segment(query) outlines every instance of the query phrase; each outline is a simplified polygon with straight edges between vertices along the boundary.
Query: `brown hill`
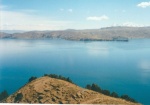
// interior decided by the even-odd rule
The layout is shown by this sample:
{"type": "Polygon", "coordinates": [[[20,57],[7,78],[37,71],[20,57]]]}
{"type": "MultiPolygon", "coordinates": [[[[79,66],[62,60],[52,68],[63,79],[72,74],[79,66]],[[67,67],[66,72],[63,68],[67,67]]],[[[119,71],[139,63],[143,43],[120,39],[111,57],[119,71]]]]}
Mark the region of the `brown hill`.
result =
{"type": "Polygon", "coordinates": [[[0,38],[5,38],[22,39],[36,39],[59,38],[69,40],[73,40],[96,41],[106,40],[109,41],[117,40],[122,41],[127,41],[128,39],[143,38],[150,38],[150,27],[110,27],[106,28],[96,29],[76,30],[67,30],[49,31],[33,31],[21,33],[7,34],[0,33],[0,38]]]}
{"type": "Polygon", "coordinates": [[[65,81],[44,76],[45,77],[42,77],[32,81],[13,94],[3,101],[5,103],[35,103],[60,104],[99,104],[126,104],[135,105],[139,105],[141,104],[129,102],[119,98],[115,98],[104,95],[93,91],[82,88],[76,85],[65,81]]]}

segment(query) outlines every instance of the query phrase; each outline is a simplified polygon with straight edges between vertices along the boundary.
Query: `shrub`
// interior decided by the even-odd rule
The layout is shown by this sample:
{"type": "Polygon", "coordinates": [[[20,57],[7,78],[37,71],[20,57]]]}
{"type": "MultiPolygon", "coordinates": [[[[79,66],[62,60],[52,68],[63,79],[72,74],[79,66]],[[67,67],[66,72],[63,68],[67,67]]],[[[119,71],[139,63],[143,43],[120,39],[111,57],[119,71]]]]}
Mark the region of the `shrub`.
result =
{"type": "Polygon", "coordinates": [[[91,90],[91,85],[89,84],[87,84],[85,88],[91,90]]]}
{"type": "Polygon", "coordinates": [[[44,74],[44,76],[47,76],[53,78],[64,80],[68,82],[73,83],[71,79],[68,77],[67,78],[60,75],[52,74],[44,74]]]}
{"type": "Polygon", "coordinates": [[[23,94],[22,93],[18,93],[15,98],[14,101],[14,103],[21,101],[23,97],[23,94]]]}
{"type": "Polygon", "coordinates": [[[72,83],[72,81],[69,77],[65,80],[67,81],[71,83],[72,83]]]}
{"type": "Polygon", "coordinates": [[[102,90],[102,93],[106,95],[110,96],[110,91],[108,90],[102,90]]]}
{"type": "Polygon", "coordinates": [[[0,95],[0,101],[8,97],[9,96],[6,90],[5,90],[1,92],[0,95]]]}
{"type": "MultiPolygon", "coordinates": [[[[98,92],[104,94],[108,96],[113,96],[111,97],[119,98],[118,94],[115,92],[110,93],[110,91],[108,90],[102,90],[97,84],[93,84],[91,85],[87,84],[85,88],[98,92]]],[[[127,95],[122,95],[120,98],[124,99],[128,101],[130,101],[136,103],[137,103],[135,100],[127,95]]]]}
{"type": "Polygon", "coordinates": [[[101,92],[101,88],[96,84],[92,84],[91,89],[92,90],[96,91],[97,92],[101,92]]]}
{"type": "Polygon", "coordinates": [[[115,92],[113,92],[109,95],[116,98],[118,98],[119,97],[117,93],[115,92]]]}
{"type": "Polygon", "coordinates": [[[120,98],[127,100],[127,101],[136,102],[135,100],[127,95],[122,95],[120,98]]]}
{"type": "Polygon", "coordinates": [[[38,78],[33,76],[30,78],[29,78],[28,82],[30,82],[38,78]]]}

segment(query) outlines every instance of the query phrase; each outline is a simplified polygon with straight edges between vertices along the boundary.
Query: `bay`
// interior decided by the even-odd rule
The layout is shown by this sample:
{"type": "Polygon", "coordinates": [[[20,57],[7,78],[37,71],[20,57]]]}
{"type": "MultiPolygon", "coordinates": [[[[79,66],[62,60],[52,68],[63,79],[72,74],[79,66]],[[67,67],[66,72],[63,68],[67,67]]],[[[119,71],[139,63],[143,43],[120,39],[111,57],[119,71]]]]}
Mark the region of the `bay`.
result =
{"type": "Polygon", "coordinates": [[[131,40],[128,42],[104,41],[91,41],[86,42],[82,41],[71,41],[58,39],[40,40],[31,40],[9,39],[0,39],[0,91],[3,91],[5,89],[11,94],[17,90],[26,83],[31,76],[35,76],[39,77],[43,75],[52,73],[69,77],[77,84],[80,86],[85,87],[86,84],[90,84],[94,83],[98,84],[101,88],[110,90],[119,93],[119,95],[123,94],[127,94],[132,97],[139,102],[143,103],[145,105],[150,105],[149,99],[150,95],[150,39],[141,39],[131,40]]]}

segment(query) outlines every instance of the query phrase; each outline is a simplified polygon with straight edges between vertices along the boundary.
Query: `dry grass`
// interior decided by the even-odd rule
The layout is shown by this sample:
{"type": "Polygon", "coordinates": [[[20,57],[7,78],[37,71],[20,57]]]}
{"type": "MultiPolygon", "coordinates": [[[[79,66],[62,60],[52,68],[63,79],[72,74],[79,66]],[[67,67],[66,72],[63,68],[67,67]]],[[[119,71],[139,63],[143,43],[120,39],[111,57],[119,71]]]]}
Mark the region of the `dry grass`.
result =
{"type": "Polygon", "coordinates": [[[21,103],[37,103],[54,104],[62,104],[60,103],[67,104],[123,104],[136,105],[140,105],[140,104],[129,102],[122,99],[110,97],[90,90],[84,89],[71,83],[61,80],[48,77],[41,77],[29,83],[18,91],[6,99],[4,102],[9,103],[14,103],[15,98],[18,93],[22,93],[23,97],[21,98],[22,99],[16,102],[21,103]]]}

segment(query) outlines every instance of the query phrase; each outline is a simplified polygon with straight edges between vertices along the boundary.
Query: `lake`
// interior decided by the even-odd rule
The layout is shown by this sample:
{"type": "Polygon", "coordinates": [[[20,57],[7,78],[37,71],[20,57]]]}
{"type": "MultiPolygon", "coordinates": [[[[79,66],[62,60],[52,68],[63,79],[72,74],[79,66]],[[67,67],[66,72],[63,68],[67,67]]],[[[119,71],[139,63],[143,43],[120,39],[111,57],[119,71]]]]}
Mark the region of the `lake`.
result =
{"type": "Polygon", "coordinates": [[[119,93],[119,95],[126,94],[138,101],[146,105],[150,105],[149,96],[150,98],[150,39],[141,39],[131,40],[128,42],[104,41],[85,42],[83,41],[70,41],[57,39],[43,40],[30,40],[8,39],[0,39],[0,92],[6,89],[10,94],[14,92],[26,83],[31,76],[38,76],[38,77],[42,76],[46,73],[48,74],[52,73],[62,75],[71,78],[74,82],[80,86],[85,87],[86,84],[90,84],[94,83],[98,84],[101,88],[110,90],[119,93]]]}

